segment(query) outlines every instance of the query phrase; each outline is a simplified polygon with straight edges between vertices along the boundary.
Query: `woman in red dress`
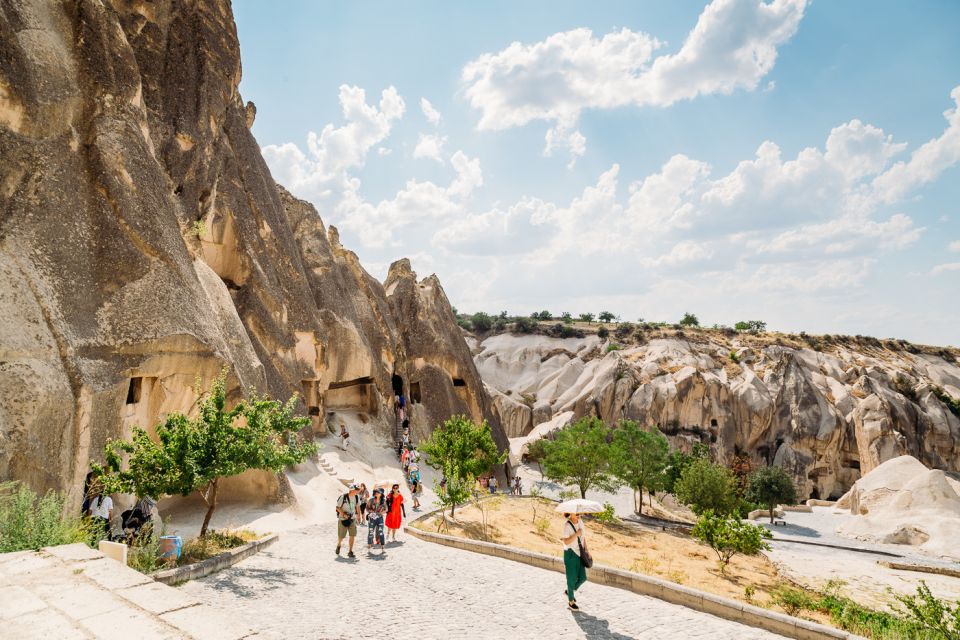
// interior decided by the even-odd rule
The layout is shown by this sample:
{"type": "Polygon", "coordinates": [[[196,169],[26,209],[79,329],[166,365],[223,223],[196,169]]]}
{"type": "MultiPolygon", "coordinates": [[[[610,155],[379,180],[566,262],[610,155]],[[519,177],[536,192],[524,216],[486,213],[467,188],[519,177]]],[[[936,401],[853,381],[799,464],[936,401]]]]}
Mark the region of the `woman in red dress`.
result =
{"type": "Polygon", "coordinates": [[[385,524],[388,530],[388,540],[396,541],[396,532],[401,528],[402,518],[406,517],[403,499],[398,484],[394,484],[387,498],[387,506],[388,512],[386,516],[385,524]]]}

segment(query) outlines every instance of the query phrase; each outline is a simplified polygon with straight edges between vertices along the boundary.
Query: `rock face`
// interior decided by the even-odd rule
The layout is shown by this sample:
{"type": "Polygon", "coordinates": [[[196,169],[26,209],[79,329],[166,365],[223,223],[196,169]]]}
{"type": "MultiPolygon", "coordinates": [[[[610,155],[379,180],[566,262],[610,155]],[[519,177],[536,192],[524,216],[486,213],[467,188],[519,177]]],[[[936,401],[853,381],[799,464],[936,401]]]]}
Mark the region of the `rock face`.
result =
{"type": "Polygon", "coordinates": [[[849,537],[883,543],[914,545],[934,554],[954,558],[960,557],[960,551],[956,546],[956,533],[960,524],[960,482],[949,477],[941,470],[930,470],[910,455],[903,455],[886,461],[858,480],[836,505],[838,509],[848,510],[854,517],[842,524],[838,532],[849,537]]]}
{"type": "Polygon", "coordinates": [[[424,434],[453,411],[491,420],[498,441],[506,445],[439,282],[433,276],[419,283],[406,262],[393,266],[388,281],[390,295],[339,242],[335,228],[325,229],[315,210],[275,185],[250,131],[256,108],[243,102],[237,89],[241,72],[236,30],[227,0],[192,3],[9,0],[0,9],[0,309],[0,479],[21,479],[36,489],[68,489],[76,498],[90,459],[99,455],[107,438],[126,436],[133,425],[151,426],[169,411],[191,409],[196,377],[207,381],[228,364],[233,398],[255,389],[282,398],[298,391],[318,430],[331,410],[364,412],[385,437],[393,432],[393,390],[421,396],[423,404],[412,411],[415,431],[424,434]]]}
{"type": "Polygon", "coordinates": [[[611,424],[625,418],[660,427],[678,447],[687,448],[697,441],[709,442],[718,461],[728,464],[738,452],[748,454],[755,464],[777,464],[794,475],[800,497],[838,498],[860,477],[890,459],[909,453],[931,468],[960,471],[960,421],[933,392],[937,386],[953,397],[960,397],[960,367],[940,356],[871,347],[858,350],[848,346],[833,346],[828,352],[778,344],[756,345],[745,339],[712,337],[652,339],[642,345],[610,351],[596,336],[564,340],[537,335],[519,336],[503,334],[487,338],[474,348],[474,359],[485,382],[494,389],[494,405],[511,437],[523,436],[558,413],[570,411],[575,418],[593,413],[611,424]],[[531,414],[520,411],[523,402],[534,407],[531,414]]]}

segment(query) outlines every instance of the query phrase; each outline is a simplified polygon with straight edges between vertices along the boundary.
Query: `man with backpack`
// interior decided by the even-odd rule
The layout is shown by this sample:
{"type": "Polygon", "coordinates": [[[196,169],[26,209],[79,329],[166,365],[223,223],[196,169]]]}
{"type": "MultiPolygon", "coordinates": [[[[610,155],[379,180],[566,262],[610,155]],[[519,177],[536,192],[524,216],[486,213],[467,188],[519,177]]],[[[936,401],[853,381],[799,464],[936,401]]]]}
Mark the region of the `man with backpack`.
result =
{"type": "Polygon", "coordinates": [[[357,531],[357,521],[362,518],[359,508],[359,501],[358,494],[361,487],[357,484],[350,484],[348,493],[341,496],[337,501],[336,508],[338,519],[338,539],[335,553],[339,556],[343,539],[349,534],[348,558],[355,558],[353,548],[357,531]]]}

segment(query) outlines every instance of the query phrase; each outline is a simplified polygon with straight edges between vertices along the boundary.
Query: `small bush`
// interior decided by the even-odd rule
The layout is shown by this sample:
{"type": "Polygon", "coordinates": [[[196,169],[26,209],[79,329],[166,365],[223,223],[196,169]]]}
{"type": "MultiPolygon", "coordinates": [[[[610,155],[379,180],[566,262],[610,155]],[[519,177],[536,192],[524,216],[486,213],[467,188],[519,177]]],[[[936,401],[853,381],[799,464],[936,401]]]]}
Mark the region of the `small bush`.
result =
{"type": "Polygon", "coordinates": [[[477,312],[471,316],[470,321],[473,329],[480,332],[484,332],[489,330],[492,328],[494,321],[490,315],[484,312],[477,312]]]}
{"type": "Polygon", "coordinates": [[[525,334],[532,333],[536,327],[536,323],[533,319],[526,317],[519,317],[514,320],[513,328],[516,333],[521,333],[525,334]]]}
{"type": "Polygon", "coordinates": [[[609,328],[602,326],[597,330],[597,335],[601,340],[607,339],[610,333],[609,328]]]}
{"type": "Polygon", "coordinates": [[[61,492],[48,491],[41,499],[30,489],[17,482],[0,483],[0,553],[27,550],[36,550],[43,547],[82,542],[90,544],[96,538],[94,527],[86,520],[77,515],[63,515],[65,510],[65,497],[61,492]]]}
{"type": "Polygon", "coordinates": [[[956,602],[953,606],[935,597],[931,592],[925,581],[921,580],[915,595],[907,596],[897,596],[898,601],[902,607],[901,612],[919,627],[930,632],[936,637],[940,637],[946,640],[960,640],[960,602],[956,602]]]}
{"type": "Polygon", "coordinates": [[[212,530],[207,532],[206,536],[190,540],[185,543],[177,564],[182,565],[190,564],[216,556],[230,549],[240,546],[258,538],[257,534],[247,530],[229,531],[220,531],[212,530]]]}
{"type": "Polygon", "coordinates": [[[688,327],[698,327],[700,324],[698,319],[696,315],[692,313],[686,312],[683,316],[679,323],[681,326],[688,327]]]}
{"type": "Polygon", "coordinates": [[[729,358],[732,362],[737,363],[741,362],[740,361],[735,350],[731,350],[729,353],[729,358]]]}
{"type": "Polygon", "coordinates": [[[601,524],[601,530],[605,527],[615,523],[619,521],[615,513],[614,506],[609,502],[605,502],[603,511],[602,511],[593,515],[594,519],[601,524]]]}
{"type": "Polygon", "coordinates": [[[610,343],[606,348],[606,352],[609,353],[615,351],[621,350],[622,347],[618,344],[614,343],[610,343]]]}
{"type": "Polygon", "coordinates": [[[135,538],[130,546],[128,554],[128,565],[132,568],[143,573],[148,574],[158,570],[164,563],[160,556],[160,551],[159,536],[154,536],[150,530],[145,530],[140,535],[135,538]]]}
{"type": "Polygon", "coordinates": [[[735,518],[730,518],[715,515],[712,511],[707,511],[700,516],[691,533],[692,537],[703,542],[712,548],[717,553],[721,573],[725,572],[726,567],[732,557],[737,554],[756,555],[762,550],[769,550],[770,546],[764,540],[772,538],[772,534],[765,528],[747,523],[735,518]]]}
{"type": "Polygon", "coordinates": [[[818,608],[818,602],[804,591],[792,588],[784,585],[778,588],[771,593],[773,602],[779,606],[792,616],[803,610],[814,610],[818,608]]]}
{"type": "Polygon", "coordinates": [[[542,536],[546,536],[548,530],[549,530],[551,522],[547,517],[542,517],[537,519],[535,524],[536,528],[538,534],[542,536]]]}

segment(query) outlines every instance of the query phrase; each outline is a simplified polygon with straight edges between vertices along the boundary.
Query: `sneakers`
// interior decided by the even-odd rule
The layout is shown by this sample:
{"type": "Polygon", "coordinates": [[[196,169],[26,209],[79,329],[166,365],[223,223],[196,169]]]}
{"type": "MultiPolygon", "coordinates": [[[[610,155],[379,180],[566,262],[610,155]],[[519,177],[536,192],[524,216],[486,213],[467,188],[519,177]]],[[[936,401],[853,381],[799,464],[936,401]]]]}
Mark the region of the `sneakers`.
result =
{"type": "Polygon", "coordinates": [[[339,556],[341,548],[341,546],[339,543],[336,547],[335,553],[339,556]]]}
{"type": "Polygon", "coordinates": [[[348,558],[355,558],[355,555],[353,551],[349,551],[348,554],[348,558]]]}
{"type": "Polygon", "coordinates": [[[568,608],[574,611],[578,611],[580,610],[576,602],[568,601],[568,608]]]}

